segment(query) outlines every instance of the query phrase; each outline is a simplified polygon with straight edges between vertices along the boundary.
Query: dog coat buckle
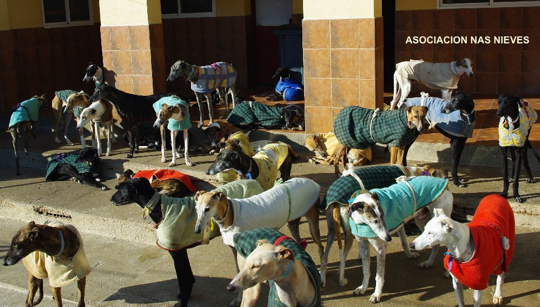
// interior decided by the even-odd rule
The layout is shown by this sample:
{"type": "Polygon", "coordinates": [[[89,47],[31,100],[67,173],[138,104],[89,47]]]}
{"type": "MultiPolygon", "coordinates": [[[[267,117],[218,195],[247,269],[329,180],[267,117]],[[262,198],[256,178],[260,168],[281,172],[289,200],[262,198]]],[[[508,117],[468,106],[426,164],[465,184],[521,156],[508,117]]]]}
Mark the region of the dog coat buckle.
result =
{"type": "Polygon", "coordinates": [[[510,249],[509,239],[507,237],[503,236],[502,237],[502,246],[505,251],[510,249]]]}

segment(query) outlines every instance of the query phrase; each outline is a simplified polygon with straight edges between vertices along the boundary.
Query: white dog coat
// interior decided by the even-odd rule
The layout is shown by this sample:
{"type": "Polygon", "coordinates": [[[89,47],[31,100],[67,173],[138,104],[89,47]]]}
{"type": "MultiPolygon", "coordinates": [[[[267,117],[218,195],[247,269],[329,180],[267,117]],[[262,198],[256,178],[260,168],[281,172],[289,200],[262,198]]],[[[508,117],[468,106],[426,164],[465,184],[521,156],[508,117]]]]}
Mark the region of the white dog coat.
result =
{"type": "Polygon", "coordinates": [[[536,121],[538,117],[536,112],[532,106],[525,100],[521,100],[519,103],[519,127],[515,128],[513,123],[511,119],[503,117],[501,117],[498,128],[499,134],[499,146],[502,147],[514,146],[517,147],[523,147],[528,136],[530,130],[532,126],[536,121]]]}
{"type": "Polygon", "coordinates": [[[226,229],[221,229],[221,232],[224,244],[234,247],[233,237],[236,233],[247,230],[268,227],[279,229],[282,226],[289,221],[299,218],[306,214],[313,204],[319,198],[320,186],[312,180],[305,178],[293,178],[280,184],[276,184],[273,188],[262,193],[245,199],[230,199],[233,208],[234,216],[234,220],[233,225],[226,229]]]}
{"type": "Polygon", "coordinates": [[[446,89],[457,89],[457,85],[460,77],[455,66],[456,66],[456,62],[446,63],[435,63],[425,62],[422,60],[409,60],[411,61],[406,61],[396,64],[396,72],[400,77],[421,82],[427,85],[432,85],[446,89]]]}

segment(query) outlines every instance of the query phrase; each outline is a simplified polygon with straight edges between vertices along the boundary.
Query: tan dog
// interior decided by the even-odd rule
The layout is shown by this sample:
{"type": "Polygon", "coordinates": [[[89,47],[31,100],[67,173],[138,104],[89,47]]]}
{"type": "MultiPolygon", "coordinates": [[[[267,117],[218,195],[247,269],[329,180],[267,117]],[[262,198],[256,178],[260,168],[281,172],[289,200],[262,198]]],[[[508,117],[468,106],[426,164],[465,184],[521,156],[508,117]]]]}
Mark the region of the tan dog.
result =
{"type": "MultiPolygon", "coordinates": [[[[412,106],[414,107],[406,107],[407,122],[408,126],[412,129],[416,128],[420,133],[427,125],[426,117],[428,109],[425,107],[412,106]]],[[[390,146],[390,153],[391,157],[390,162],[392,164],[396,164],[405,165],[406,153],[406,149],[407,145],[396,147],[390,146]]]]}
{"type": "Polygon", "coordinates": [[[368,164],[372,158],[372,152],[370,148],[364,150],[347,148],[338,141],[334,133],[327,133],[325,134],[317,134],[309,135],[305,140],[304,144],[307,149],[315,153],[315,157],[309,159],[310,163],[319,164],[334,165],[336,178],[340,176],[339,166],[340,162],[346,170],[348,162],[353,163],[353,166],[368,164]]]}
{"type": "Polygon", "coordinates": [[[91,269],[84,254],[83,246],[78,231],[72,225],[41,225],[31,222],[22,228],[18,232],[13,238],[10,248],[3,262],[4,266],[14,265],[22,259],[24,265],[28,271],[28,294],[26,302],[26,307],[31,307],[40,303],[43,298],[43,279],[48,278],[51,285],[55,302],[57,307],[62,307],[61,287],[76,281],[78,290],[78,307],[84,307],[86,276],[90,273],[91,269]],[[39,296],[34,303],[35,293],[39,290],[39,296]]]}
{"type": "MultiPolygon", "coordinates": [[[[74,145],[67,135],[69,124],[73,116],[73,111],[76,107],[80,107],[84,109],[90,105],[84,91],[78,93],[72,94],[68,97],[67,101],[64,101],[57,96],[54,97],[52,101],[53,123],[52,131],[55,137],[55,142],[59,144],[62,143],[58,137],[58,127],[61,121],[63,121],[64,129],[63,134],[66,141],[69,146],[73,146],[74,145]]],[[[85,148],[84,136],[83,131],[79,130],[79,134],[81,135],[81,142],[82,148],[85,148]]],[[[75,120],[77,121],[77,116],[75,116],[75,120]]]]}

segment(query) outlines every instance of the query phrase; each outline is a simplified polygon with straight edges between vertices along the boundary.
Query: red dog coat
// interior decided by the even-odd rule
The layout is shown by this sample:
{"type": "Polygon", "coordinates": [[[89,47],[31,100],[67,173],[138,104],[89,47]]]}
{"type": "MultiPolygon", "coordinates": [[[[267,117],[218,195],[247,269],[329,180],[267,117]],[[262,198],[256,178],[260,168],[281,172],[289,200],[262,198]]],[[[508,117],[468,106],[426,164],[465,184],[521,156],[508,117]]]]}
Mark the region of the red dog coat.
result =
{"type": "Polygon", "coordinates": [[[157,180],[176,179],[180,181],[185,184],[188,189],[192,192],[196,192],[197,188],[193,184],[188,176],[180,172],[168,169],[161,169],[157,170],[142,170],[137,172],[133,177],[135,178],[142,177],[147,179],[150,181],[157,180]]]}
{"type": "Polygon", "coordinates": [[[488,284],[488,279],[490,274],[498,275],[507,271],[508,267],[513,255],[515,239],[515,229],[514,214],[507,200],[501,196],[493,194],[483,198],[478,207],[472,221],[468,225],[474,241],[475,249],[472,257],[470,261],[463,263],[458,262],[449,255],[445,256],[444,263],[445,268],[451,272],[453,276],[466,286],[476,290],[482,290],[486,288],[488,284]],[[509,239],[508,250],[503,249],[503,236],[509,239]]]}

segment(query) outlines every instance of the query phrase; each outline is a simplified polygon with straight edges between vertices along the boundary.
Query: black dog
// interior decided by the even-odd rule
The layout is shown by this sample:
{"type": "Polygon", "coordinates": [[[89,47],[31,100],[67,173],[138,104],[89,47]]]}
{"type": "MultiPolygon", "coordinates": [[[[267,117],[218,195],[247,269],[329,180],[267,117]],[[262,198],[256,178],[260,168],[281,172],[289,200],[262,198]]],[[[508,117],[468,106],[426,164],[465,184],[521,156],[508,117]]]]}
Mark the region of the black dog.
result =
{"type": "Polygon", "coordinates": [[[519,182],[521,163],[523,162],[527,175],[526,183],[534,183],[534,181],[528,161],[527,151],[529,147],[540,163],[540,158],[538,154],[532,147],[528,138],[532,127],[537,118],[537,115],[533,108],[528,105],[528,103],[519,97],[507,94],[499,95],[498,104],[497,116],[502,118],[499,124],[499,147],[500,145],[503,161],[503,192],[500,194],[504,197],[508,196],[509,179],[508,172],[508,149],[510,151],[513,167],[513,190],[515,202],[524,202],[519,195],[519,182]],[[516,160],[516,152],[517,154],[517,163],[516,160]]]}
{"type": "Polygon", "coordinates": [[[132,158],[134,153],[139,151],[139,143],[138,124],[145,122],[154,122],[156,118],[155,112],[152,106],[159,99],[168,95],[169,94],[161,94],[145,96],[141,96],[128,93],[119,90],[109,85],[103,84],[101,86],[96,88],[89,100],[90,103],[104,99],[113,103],[122,119],[122,126],[127,130],[129,137],[130,152],[126,154],[126,158],[132,158]]]}
{"type": "Polygon", "coordinates": [[[60,181],[74,179],[81,183],[99,188],[102,190],[109,190],[105,185],[98,181],[100,162],[99,156],[96,149],[90,148],[85,148],[80,151],[78,155],[72,154],[61,154],[51,157],[48,163],[46,179],[48,181],[60,181]]]}
{"type": "MultiPolygon", "coordinates": [[[[111,198],[111,202],[116,205],[123,204],[129,202],[136,202],[141,208],[145,208],[156,192],[151,186],[149,182],[146,178],[132,178],[124,181],[115,187],[117,191],[111,198]]],[[[187,307],[189,299],[191,295],[193,286],[195,282],[195,278],[192,271],[187,252],[187,247],[179,250],[169,252],[173,259],[179,287],[180,293],[177,298],[181,299],[181,307],[187,307]]],[[[159,199],[154,208],[148,213],[153,222],[157,224],[161,222],[163,218],[162,211],[161,202],[159,199]]]]}
{"type": "Polygon", "coordinates": [[[102,69],[97,65],[90,62],[87,68],[86,69],[86,73],[84,78],[83,79],[84,82],[94,81],[96,86],[97,87],[104,83],[104,75],[102,69]]]}

